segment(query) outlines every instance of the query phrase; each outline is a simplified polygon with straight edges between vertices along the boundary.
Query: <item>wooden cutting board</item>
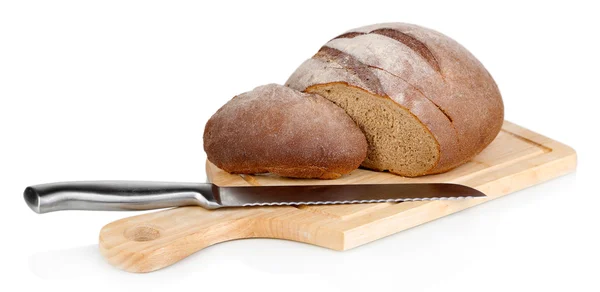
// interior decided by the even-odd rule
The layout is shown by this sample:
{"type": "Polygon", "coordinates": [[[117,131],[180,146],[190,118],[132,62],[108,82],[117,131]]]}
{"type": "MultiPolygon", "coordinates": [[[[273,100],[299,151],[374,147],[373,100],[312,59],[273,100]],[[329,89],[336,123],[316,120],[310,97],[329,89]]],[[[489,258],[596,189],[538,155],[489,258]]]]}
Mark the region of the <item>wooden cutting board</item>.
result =
{"type": "Polygon", "coordinates": [[[447,173],[416,178],[405,178],[391,174],[359,169],[337,180],[307,180],[287,179],[269,175],[231,175],[219,169],[208,161],[206,167],[209,180],[218,185],[229,186],[305,184],[357,184],[419,182],[451,182],[471,186],[485,193],[489,198],[454,201],[431,201],[343,205],[228,208],[211,211],[198,207],[185,207],[170,209],[118,220],[105,226],[100,232],[99,245],[101,253],[113,265],[129,272],[149,272],[171,265],[193,253],[212,244],[235,239],[260,237],[285,239],[313,244],[336,250],[347,250],[392,234],[528,187],[573,171],[576,166],[576,152],[569,147],[506,121],[500,133],[493,143],[471,161],[447,173]]]}

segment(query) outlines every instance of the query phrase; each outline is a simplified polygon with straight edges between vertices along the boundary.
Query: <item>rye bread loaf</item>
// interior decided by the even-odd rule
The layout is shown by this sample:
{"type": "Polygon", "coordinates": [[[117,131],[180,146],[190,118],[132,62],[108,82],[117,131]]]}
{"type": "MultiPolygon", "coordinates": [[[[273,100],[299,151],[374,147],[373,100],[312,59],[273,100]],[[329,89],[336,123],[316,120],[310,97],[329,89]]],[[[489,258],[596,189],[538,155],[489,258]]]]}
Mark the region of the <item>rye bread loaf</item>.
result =
{"type": "Polygon", "coordinates": [[[332,179],[337,178],[359,167],[366,156],[367,144],[365,137],[353,120],[340,108],[321,96],[303,93],[281,85],[269,84],[236,96],[221,108],[210,118],[205,127],[204,138],[204,147],[208,160],[227,172],[241,174],[272,173],[286,177],[332,179]]]}
{"type": "Polygon", "coordinates": [[[386,23],[357,28],[336,37],[328,42],[310,59],[306,61],[294,72],[286,83],[289,87],[305,92],[318,94],[330,100],[345,110],[361,128],[368,140],[369,148],[363,167],[382,171],[386,170],[404,176],[416,176],[443,172],[466,162],[487,146],[497,135],[503,122],[503,103],[497,85],[482,64],[469,52],[457,42],[438,32],[411,24],[395,23],[386,23]]]}

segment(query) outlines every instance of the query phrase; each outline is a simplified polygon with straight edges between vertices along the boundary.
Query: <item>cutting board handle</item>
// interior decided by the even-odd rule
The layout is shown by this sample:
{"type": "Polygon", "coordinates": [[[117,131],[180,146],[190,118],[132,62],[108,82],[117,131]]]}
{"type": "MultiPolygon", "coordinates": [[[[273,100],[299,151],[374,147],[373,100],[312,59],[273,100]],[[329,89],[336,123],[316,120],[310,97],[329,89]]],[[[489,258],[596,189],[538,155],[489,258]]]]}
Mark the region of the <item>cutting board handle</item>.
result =
{"type": "Polygon", "coordinates": [[[118,220],[103,227],[100,233],[99,242],[100,251],[109,263],[121,269],[132,272],[150,272],[170,265],[186,257],[195,252],[213,244],[235,239],[262,236],[255,229],[254,219],[265,213],[272,212],[270,208],[234,208],[214,210],[210,211],[199,207],[182,207],[118,220]]]}

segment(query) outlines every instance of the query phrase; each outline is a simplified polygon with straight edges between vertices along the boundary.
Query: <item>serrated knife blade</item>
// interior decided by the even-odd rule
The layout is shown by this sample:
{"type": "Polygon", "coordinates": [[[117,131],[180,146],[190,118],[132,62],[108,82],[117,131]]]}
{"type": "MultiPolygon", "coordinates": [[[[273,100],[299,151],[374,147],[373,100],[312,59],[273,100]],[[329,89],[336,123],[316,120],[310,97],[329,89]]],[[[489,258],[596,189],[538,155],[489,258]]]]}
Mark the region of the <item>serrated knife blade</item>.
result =
{"type": "Polygon", "coordinates": [[[232,207],[335,204],[368,203],[434,200],[450,200],[486,197],[482,192],[464,185],[445,183],[360,184],[332,185],[302,185],[223,187],[208,183],[184,183],[133,181],[84,181],[45,184],[27,187],[24,192],[24,198],[29,207],[38,214],[62,210],[144,210],[195,205],[210,209],[232,207]]]}
{"type": "Polygon", "coordinates": [[[410,201],[462,199],[480,197],[486,197],[480,191],[463,185],[444,183],[423,183],[419,184],[363,184],[280,186],[236,187],[220,187],[217,199],[221,206],[233,207],[254,206],[287,205],[338,204],[392,202],[410,201]]]}

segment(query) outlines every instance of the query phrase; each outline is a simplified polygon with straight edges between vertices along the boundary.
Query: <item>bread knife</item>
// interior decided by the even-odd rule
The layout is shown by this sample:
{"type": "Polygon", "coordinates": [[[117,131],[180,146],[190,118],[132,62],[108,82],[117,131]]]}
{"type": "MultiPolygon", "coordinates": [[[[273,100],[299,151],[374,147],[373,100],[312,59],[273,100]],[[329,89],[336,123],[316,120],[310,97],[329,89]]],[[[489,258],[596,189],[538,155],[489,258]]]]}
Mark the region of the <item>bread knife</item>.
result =
{"type": "Polygon", "coordinates": [[[199,206],[209,209],[228,207],[339,204],[393,202],[435,200],[448,200],[486,197],[483,193],[477,190],[463,185],[446,183],[361,184],[331,185],[243,186],[226,187],[208,183],[188,183],[133,181],[78,181],[44,184],[27,187],[24,192],[24,198],[28,206],[35,212],[39,214],[62,210],[145,210],[184,206],[199,206]]]}

